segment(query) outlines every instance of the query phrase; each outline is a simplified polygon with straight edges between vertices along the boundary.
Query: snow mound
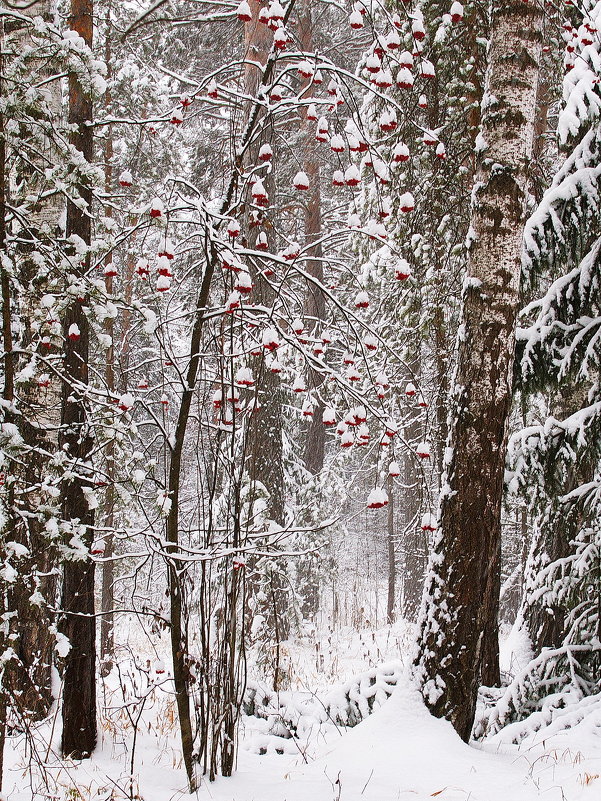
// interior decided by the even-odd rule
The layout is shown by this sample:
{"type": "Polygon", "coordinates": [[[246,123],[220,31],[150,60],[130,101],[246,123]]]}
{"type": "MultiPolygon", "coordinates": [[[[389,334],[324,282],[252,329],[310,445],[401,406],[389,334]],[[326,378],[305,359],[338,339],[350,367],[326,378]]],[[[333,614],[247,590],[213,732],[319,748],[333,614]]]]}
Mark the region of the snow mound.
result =
{"type": "Polygon", "coordinates": [[[504,788],[504,797],[523,800],[536,797],[534,793],[525,792],[523,771],[516,770],[502,757],[493,756],[465,744],[458,736],[448,721],[436,719],[430,715],[416,689],[406,682],[398,686],[387,703],[359,726],[348,733],[330,753],[313,767],[337,778],[343,789],[343,797],[368,801],[380,801],[385,798],[401,798],[405,795],[415,798],[430,798],[438,794],[447,799],[469,799],[473,801],[491,801],[491,787],[495,787],[494,774],[498,776],[498,786],[504,788]]]}
{"type": "Polygon", "coordinates": [[[394,661],[365,671],[321,697],[315,694],[285,691],[275,692],[257,681],[249,681],[243,701],[244,723],[246,732],[244,748],[258,754],[286,754],[305,751],[317,733],[325,734],[326,730],[356,726],[386,702],[401,679],[403,668],[402,662],[394,661]]]}
{"type": "Polygon", "coordinates": [[[282,768],[279,781],[273,771],[269,780],[261,777],[250,786],[244,778],[244,766],[228,787],[235,801],[258,801],[262,799],[285,799],[289,801],[328,801],[339,798],[345,801],[385,801],[406,798],[422,801],[439,795],[442,799],[454,801],[532,801],[540,798],[539,792],[513,754],[487,753],[480,747],[469,746],[461,741],[449,722],[433,718],[426,709],[420,696],[414,687],[404,681],[399,683],[389,700],[359,725],[345,732],[326,754],[311,764],[293,768],[282,768]]]}

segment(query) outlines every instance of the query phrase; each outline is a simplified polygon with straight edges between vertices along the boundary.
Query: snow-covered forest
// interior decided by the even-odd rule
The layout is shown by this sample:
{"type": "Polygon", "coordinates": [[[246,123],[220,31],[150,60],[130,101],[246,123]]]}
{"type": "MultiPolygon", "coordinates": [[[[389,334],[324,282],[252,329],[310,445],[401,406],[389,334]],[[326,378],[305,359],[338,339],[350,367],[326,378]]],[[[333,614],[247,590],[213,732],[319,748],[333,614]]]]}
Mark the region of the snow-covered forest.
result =
{"type": "Polygon", "coordinates": [[[189,797],[222,801],[384,801],[438,797],[447,801],[593,801],[601,787],[601,1],[570,0],[0,0],[0,271],[2,300],[0,434],[0,801],[165,801],[189,797]]]}

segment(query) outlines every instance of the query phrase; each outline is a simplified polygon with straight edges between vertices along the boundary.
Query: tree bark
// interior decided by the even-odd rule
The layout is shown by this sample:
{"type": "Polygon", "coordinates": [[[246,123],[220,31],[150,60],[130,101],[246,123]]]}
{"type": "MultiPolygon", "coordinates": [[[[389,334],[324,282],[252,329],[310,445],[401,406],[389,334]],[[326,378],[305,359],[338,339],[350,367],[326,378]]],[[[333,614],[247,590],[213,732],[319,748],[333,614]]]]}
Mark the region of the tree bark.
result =
{"type": "MultiPolygon", "coordinates": [[[[14,170],[32,196],[38,191],[38,200],[30,205],[25,226],[19,226],[17,241],[13,242],[16,290],[4,265],[2,269],[3,333],[5,355],[4,397],[15,404],[13,410],[5,409],[5,419],[16,424],[23,439],[26,456],[11,463],[7,510],[9,519],[5,537],[27,547],[27,556],[19,560],[19,580],[10,584],[6,593],[8,610],[16,613],[9,621],[11,642],[15,657],[7,667],[5,685],[12,692],[12,701],[20,717],[36,721],[45,717],[52,702],[51,669],[55,639],[51,629],[54,617],[50,610],[56,604],[56,551],[46,534],[41,507],[49,503],[38,489],[47,473],[49,455],[56,451],[60,413],[60,384],[52,374],[48,388],[40,388],[36,379],[15,385],[14,374],[19,366],[12,342],[11,315],[19,315],[21,324],[20,350],[27,353],[22,362],[36,363],[32,345],[35,316],[39,309],[39,300],[45,289],[45,279],[38,276],[39,269],[30,254],[38,248],[38,240],[49,242],[59,221],[62,205],[53,198],[44,197],[42,180],[30,162],[19,153],[7,153],[2,130],[0,137],[2,150],[0,172],[0,252],[5,253],[10,244],[7,224],[9,183],[7,179],[8,170],[14,170]]],[[[3,21],[2,58],[8,60],[12,54],[19,56],[31,45],[30,26],[24,18],[39,16],[49,20],[52,8],[49,0],[41,0],[20,10],[23,18],[7,22],[6,38],[3,21]]],[[[60,83],[56,80],[48,83],[50,123],[54,124],[61,116],[60,83]]],[[[39,151],[38,167],[41,171],[54,154],[52,137],[48,135],[39,151]]],[[[52,75],[44,63],[31,54],[32,71],[52,75]]],[[[22,134],[27,137],[29,130],[26,113],[22,122],[22,134]]]]}
{"type": "MultiPolygon", "coordinates": [[[[419,513],[421,502],[421,479],[416,470],[414,453],[403,451],[401,459],[401,463],[404,488],[402,510],[402,528],[403,578],[402,607],[403,615],[408,621],[415,622],[419,611],[424,585],[424,580],[428,551],[428,535],[419,527],[419,513]]],[[[404,433],[405,439],[409,442],[417,441],[421,435],[423,423],[418,412],[413,408],[411,418],[406,424],[404,433]]],[[[407,377],[408,380],[418,374],[419,364],[416,360],[412,360],[411,371],[407,377]]]]}
{"type": "Polygon", "coordinates": [[[495,543],[491,543],[491,552],[488,573],[488,581],[485,593],[486,597],[491,599],[491,610],[484,627],[482,652],[482,663],[480,683],[486,686],[500,686],[501,681],[500,672],[499,647],[499,606],[501,583],[501,543],[500,520],[499,522],[499,530],[495,543]]]}
{"type": "Polygon", "coordinates": [[[387,601],[387,623],[391,626],[395,619],[396,569],[395,539],[394,524],[394,481],[392,476],[388,476],[387,491],[389,501],[387,511],[387,534],[388,556],[388,578],[387,601]]]}
{"type": "MultiPolygon", "coordinates": [[[[248,424],[247,453],[249,475],[252,482],[260,482],[268,492],[267,515],[279,524],[283,524],[284,512],[284,481],[282,451],[283,443],[282,394],[279,377],[267,370],[263,355],[258,357],[255,366],[258,373],[257,385],[261,387],[258,396],[260,406],[253,414],[248,424]]],[[[257,97],[274,34],[256,18],[245,25],[245,46],[252,62],[246,64],[244,75],[245,94],[253,98],[257,97]]],[[[275,294],[268,282],[259,274],[259,270],[255,268],[254,277],[256,285],[253,293],[255,302],[269,307],[274,304],[275,294]]],[[[273,139],[268,133],[257,139],[247,151],[246,158],[248,164],[256,164],[260,145],[267,143],[274,145],[273,139]]],[[[265,176],[264,181],[268,194],[272,199],[275,193],[274,171],[265,176]]],[[[254,247],[259,231],[258,227],[248,227],[248,239],[250,247],[254,247]]],[[[268,211],[262,220],[273,230],[273,220],[267,218],[268,211]]]]}
{"type": "MultiPolygon", "coordinates": [[[[306,106],[300,111],[303,117],[304,157],[303,168],[309,179],[310,193],[304,210],[305,224],[305,245],[310,247],[308,253],[310,257],[306,264],[306,271],[319,282],[323,284],[323,251],[320,241],[322,235],[321,220],[321,198],[319,158],[312,124],[305,118],[306,106]]],[[[325,407],[321,400],[317,398],[313,415],[310,419],[307,428],[304,453],[305,468],[315,476],[323,469],[325,449],[325,428],[322,421],[323,412],[325,407]]],[[[313,337],[321,335],[326,312],[325,295],[315,283],[311,282],[307,286],[307,294],[305,302],[305,312],[308,319],[308,331],[313,337]]],[[[299,18],[298,32],[302,51],[308,53],[313,52],[313,23],[311,11],[311,0],[304,0],[299,18]]],[[[308,388],[310,393],[319,391],[323,383],[323,374],[311,367],[308,376],[308,388]]],[[[303,89],[309,85],[310,80],[306,78],[303,82],[303,89]]]]}
{"type": "MultiPolygon", "coordinates": [[[[2,299],[2,321],[4,374],[3,399],[12,403],[14,396],[13,342],[12,338],[11,315],[11,293],[9,276],[2,261],[0,261],[0,268],[2,299]]],[[[4,114],[0,113],[0,253],[5,253],[7,241],[6,235],[7,167],[6,148],[4,136],[4,114]]],[[[4,21],[0,19],[0,98],[4,92],[3,80],[4,62],[4,21]]]]}
{"type": "MultiPolygon", "coordinates": [[[[248,421],[246,444],[246,459],[248,475],[255,490],[255,496],[259,496],[259,485],[264,486],[266,493],[266,515],[278,524],[283,526],[285,514],[283,440],[282,390],[279,375],[273,373],[267,368],[265,353],[255,358],[254,368],[258,390],[257,398],[260,405],[248,421]]],[[[251,558],[246,572],[247,598],[259,595],[265,599],[257,604],[255,612],[260,612],[265,619],[261,644],[261,657],[265,673],[270,673],[273,689],[281,686],[280,642],[288,637],[291,619],[285,561],[272,558],[267,562],[263,560],[256,569],[257,560],[251,558]]],[[[267,62],[273,39],[273,32],[255,18],[245,25],[245,44],[253,63],[246,63],[244,78],[245,92],[249,97],[256,98],[264,78],[267,62]]],[[[251,268],[255,278],[254,301],[268,308],[274,305],[275,291],[260,273],[264,265],[258,260],[251,268]]],[[[259,146],[269,143],[278,157],[272,127],[264,123],[261,134],[247,151],[246,160],[248,165],[257,164],[259,146]]],[[[263,179],[269,197],[274,198],[276,190],[275,174],[272,170],[263,179]]],[[[263,217],[263,225],[269,230],[274,230],[275,210],[269,209],[263,217]]],[[[260,228],[248,226],[248,240],[251,248],[255,246],[260,228]]],[[[249,632],[253,617],[249,614],[246,619],[249,632]]],[[[261,111],[256,122],[261,120],[261,111]]]]}
{"type": "MultiPolygon", "coordinates": [[[[11,312],[10,281],[0,259],[0,275],[2,298],[2,339],[4,354],[4,369],[2,397],[4,401],[12,402],[14,395],[11,312]]],[[[4,253],[6,249],[6,150],[4,138],[4,114],[0,113],[0,253],[4,253]]],[[[0,684],[0,792],[2,791],[4,768],[4,757],[6,737],[6,727],[7,699],[4,684],[4,675],[0,684]]],[[[4,21],[0,19],[0,98],[3,95],[4,46],[4,21]]],[[[4,654],[6,648],[6,637],[3,630],[0,634],[0,648],[4,654]]],[[[2,602],[6,599],[4,582],[1,583],[0,590],[2,602]]],[[[5,551],[3,547],[1,557],[4,562],[5,551]]]]}
{"type": "Polygon", "coordinates": [[[531,155],[533,144],[541,37],[542,9],[536,4],[514,3],[495,2],[481,131],[484,149],[479,150],[472,216],[472,236],[463,301],[462,326],[454,388],[456,408],[451,434],[452,451],[441,501],[440,526],[425,590],[426,603],[420,624],[419,647],[413,668],[415,678],[433,715],[447,717],[464,740],[469,740],[474,718],[476,697],[483,670],[485,632],[493,626],[498,612],[497,579],[501,507],[514,356],[514,330],[519,301],[520,261],[531,155]]]}
{"type": "MultiPolygon", "coordinates": [[[[107,480],[108,484],[105,499],[104,526],[106,530],[104,556],[102,566],[100,640],[101,675],[110,673],[114,651],[114,565],[113,557],[114,547],[115,504],[116,500],[115,485],[115,443],[113,439],[107,444],[105,455],[107,480]]],[[[115,325],[113,317],[108,317],[105,324],[106,334],[110,337],[111,343],[108,349],[105,373],[106,388],[112,395],[116,391],[115,370],[115,325]]],[[[109,198],[113,189],[113,144],[112,129],[110,124],[107,128],[104,150],[105,172],[105,193],[109,198]]],[[[107,67],[107,78],[111,78],[111,44],[113,32],[111,21],[112,2],[108,2],[106,11],[105,60],[107,67]]],[[[105,278],[107,294],[113,295],[113,276],[109,275],[105,278]]],[[[108,89],[104,99],[106,112],[110,114],[112,94],[108,89]]],[[[105,217],[113,218],[113,207],[110,203],[105,206],[105,217]]],[[[105,257],[105,268],[112,264],[113,257],[112,252],[105,257]]]]}
{"type": "MultiPolygon", "coordinates": [[[[94,585],[95,566],[91,558],[74,557],[64,561],[62,608],[62,631],[69,639],[71,647],[66,659],[63,681],[63,715],[62,754],[79,759],[89,757],[96,746],[96,659],[94,585]]],[[[88,421],[85,394],[88,382],[89,326],[83,303],[74,300],[67,309],[63,323],[64,347],[64,377],[62,406],[61,447],[67,456],[73,477],[63,481],[61,499],[63,524],[67,530],[67,545],[71,536],[79,538],[88,551],[92,543],[94,516],[87,503],[84,488],[91,485],[92,479],[88,465],[93,443],[88,421]],[[79,326],[79,339],[68,338],[72,324],[79,326]]],[[[69,77],[69,123],[77,127],[69,141],[83,156],[86,162],[91,163],[93,154],[92,101],[73,72],[69,77]]],[[[83,179],[78,186],[79,195],[86,203],[85,209],[69,202],[67,208],[67,237],[76,234],[89,246],[91,240],[91,219],[92,189],[83,179]]],[[[87,46],[91,47],[93,31],[93,0],[71,0],[69,26],[80,34],[87,46]]],[[[89,252],[83,257],[73,254],[73,271],[82,276],[91,268],[89,252]]]]}

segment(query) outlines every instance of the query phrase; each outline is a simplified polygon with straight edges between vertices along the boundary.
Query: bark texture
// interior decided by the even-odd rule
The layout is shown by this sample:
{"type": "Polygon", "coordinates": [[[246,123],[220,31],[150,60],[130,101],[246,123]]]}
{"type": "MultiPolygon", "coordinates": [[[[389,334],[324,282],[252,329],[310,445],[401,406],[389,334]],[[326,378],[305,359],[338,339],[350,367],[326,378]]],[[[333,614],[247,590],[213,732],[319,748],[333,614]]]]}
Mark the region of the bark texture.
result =
{"type": "MultiPolygon", "coordinates": [[[[64,562],[62,607],[63,619],[61,629],[71,642],[71,649],[66,659],[63,681],[63,730],[61,747],[64,755],[80,759],[90,756],[96,745],[96,660],[94,587],[95,565],[91,559],[74,556],[64,562]]],[[[61,446],[67,457],[72,476],[63,482],[61,498],[63,524],[65,528],[67,544],[76,536],[89,551],[93,538],[94,515],[89,508],[83,489],[91,485],[92,477],[88,466],[93,443],[89,428],[85,393],[88,381],[89,326],[83,303],[76,300],[67,308],[63,323],[64,347],[64,378],[62,404],[61,446]],[[80,336],[76,340],[68,336],[72,324],[78,325],[80,336]]],[[[86,162],[91,163],[93,154],[92,115],[92,100],[73,73],[69,77],[69,122],[77,128],[70,138],[70,142],[82,155],[86,162]]],[[[79,195],[87,204],[84,209],[68,202],[67,213],[67,237],[75,233],[88,245],[91,240],[91,219],[92,189],[83,178],[78,185],[79,195]]],[[[92,45],[93,19],[93,0],[71,0],[70,28],[80,34],[88,46],[92,45]]],[[[84,257],[73,254],[73,269],[76,274],[83,275],[90,267],[89,253],[84,257]]]]}
{"type": "Polygon", "coordinates": [[[394,521],[394,481],[392,476],[389,476],[387,482],[387,491],[389,502],[387,512],[387,539],[388,561],[387,613],[387,622],[390,626],[395,621],[396,569],[395,540],[394,521]]]}
{"type": "MultiPolygon", "coordinates": [[[[246,450],[248,463],[248,470],[251,481],[261,483],[267,492],[267,515],[279,524],[283,524],[284,512],[284,480],[282,451],[283,443],[282,394],[279,376],[266,369],[264,357],[259,356],[252,370],[258,374],[257,384],[260,388],[258,395],[260,406],[253,414],[249,422],[246,450]]],[[[262,84],[264,72],[273,37],[272,31],[256,19],[245,25],[245,42],[250,61],[245,67],[244,84],[246,94],[250,97],[256,97],[262,84]]],[[[269,307],[274,304],[275,294],[269,283],[259,274],[265,265],[259,261],[249,266],[255,283],[253,298],[256,303],[269,307]]],[[[259,147],[264,144],[270,144],[275,151],[276,146],[271,126],[265,125],[261,135],[247,150],[246,161],[249,165],[257,163],[259,147]]],[[[249,226],[248,231],[248,241],[251,248],[255,247],[259,232],[264,231],[273,236],[273,215],[270,209],[261,218],[262,226],[249,226]]],[[[269,198],[273,199],[275,192],[274,171],[264,176],[264,182],[269,198]]]]}
{"type": "MultiPolygon", "coordinates": [[[[303,124],[304,170],[308,177],[310,189],[304,211],[305,223],[305,246],[309,247],[308,254],[311,258],[306,263],[306,271],[321,284],[324,278],[322,249],[320,169],[318,147],[314,135],[314,125],[303,116],[303,124]]],[[[309,368],[308,387],[314,398],[314,413],[308,423],[305,442],[304,457],[305,466],[310,473],[317,475],[323,468],[325,449],[325,429],[322,419],[325,406],[319,395],[319,390],[323,383],[323,376],[317,369],[309,368]]],[[[305,309],[308,330],[312,337],[320,337],[325,317],[325,297],[321,288],[312,282],[308,282],[305,309]]],[[[313,23],[311,11],[311,0],[304,0],[301,7],[298,30],[302,50],[309,53],[314,50],[313,35],[313,23]]],[[[303,82],[303,89],[310,92],[310,80],[306,78],[303,82]]],[[[306,115],[306,107],[302,108],[301,115],[306,115]]]]}
{"type": "MultiPolygon", "coordinates": [[[[402,477],[404,490],[402,507],[399,503],[399,515],[402,534],[402,604],[403,616],[413,623],[417,619],[424,587],[424,578],[428,555],[428,533],[421,530],[419,513],[422,500],[422,478],[416,470],[414,453],[403,451],[401,458],[402,477]]],[[[407,441],[418,441],[421,434],[423,424],[419,413],[414,409],[411,417],[405,427],[404,434],[407,441]]],[[[419,361],[413,360],[406,380],[414,380],[419,374],[419,361]]]]}
{"type": "MultiPolygon", "coordinates": [[[[12,402],[14,389],[13,368],[10,283],[8,275],[0,259],[0,286],[2,294],[2,343],[4,354],[4,369],[2,395],[4,401],[12,402]]],[[[4,115],[0,113],[0,253],[4,253],[6,248],[6,150],[4,138],[4,115]]],[[[0,792],[2,791],[4,770],[4,755],[6,739],[6,729],[7,697],[4,685],[5,679],[3,675],[0,687],[0,792]]],[[[3,79],[5,42],[4,37],[4,22],[0,20],[0,98],[4,90],[3,79]]],[[[0,631],[0,649],[5,652],[7,644],[5,632],[0,631]]],[[[0,587],[0,596],[4,602],[6,589],[3,581],[0,587]]],[[[4,541],[2,541],[2,552],[0,556],[4,562],[5,554],[4,541]]]]}
{"type": "Polygon", "coordinates": [[[440,529],[431,560],[419,630],[419,646],[412,672],[433,715],[448,718],[462,738],[467,741],[472,730],[477,692],[483,672],[485,635],[496,622],[498,607],[498,557],[508,414],[510,409],[514,352],[514,331],[519,298],[520,261],[530,160],[533,146],[541,39],[542,9],[536,4],[494,2],[493,19],[486,89],[482,105],[481,140],[472,213],[468,273],[465,285],[457,372],[454,385],[456,410],[451,432],[452,454],[447,464],[447,476],[442,495],[440,529]]]}
{"type": "MultiPolygon", "coordinates": [[[[102,565],[101,598],[100,644],[101,671],[103,676],[109,674],[112,668],[112,658],[114,654],[114,548],[115,540],[113,532],[116,520],[116,501],[115,482],[116,478],[115,459],[116,451],[114,438],[106,446],[105,457],[105,468],[108,485],[105,498],[103,527],[106,531],[104,557],[102,565]]],[[[105,322],[105,331],[110,338],[111,344],[107,350],[105,373],[106,388],[112,395],[116,390],[115,361],[116,356],[115,339],[115,319],[109,316],[105,322]]],[[[108,198],[113,190],[113,159],[114,153],[112,128],[108,125],[104,148],[105,191],[108,198]]],[[[104,55],[107,66],[107,80],[112,77],[111,63],[112,59],[111,48],[113,29],[111,20],[112,4],[109,0],[106,13],[105,51],[104,55]]],[[[112,93],[108,88],[104,98],[105,112],[110,115],[112,103],[112,93]]],[[[107,275],[105,279],[106,289],[109,296],[113,293],[113,275],[107,275]]],[[[113,206],[107,203],[103,212],[107,218],[113,218],[113,206]]],[[[105,258],[105,267],[109,267],[113,261],[113,255],[111,251],[105,258]]],[[[126,392],[127,388],[122,380],[121,392],[126,392]]]]}
{"type": "MultiPolygon", "coordinates": [[[[261,496],[261,485],[266,493],[267,517],[283,526],[285,513],[283,439],[283,392],[279,375],[269,371],[263,354],[255,358],[253,370],[257,377],[257,396],[260,406],[251,416],[247,424],[246,453],[247,470],[256,497],[261,496]]],[[[264,616],[266,633],[262,640],[259,659],[266,675],[270,676],[274,690],[280,689],[283,679],[280,661],[280,643],[288,637],[290,626],[289,592],[285,560],[273,558],[259,562],[252,557],[245,575],[247,598],[263,597],[254,610],[264,616]]],[[[256,19],[245,25],[245,42],[253,64],[248,63],[245,68],[245,90],[249,97],[256,97],[263,82],[273,38],[271,30],[256,19]]],[[[275,291],[261,273],[266,264],[258,259],[249,266],[256,286],[253,292],[255,302],[268,308],[274,306],[275,291]]],[[[261,135],[248,149],[246,157],[248,165],[257,164],[260,145],[270,144],[277,160],[277,142],[273,134],[273,127],[263,120],[261,135]]],[[[248,226],[248,240],[251,248],[255,247],[260,230],[273,237],[275,211],[272,206],[262,216],[262,226],[248,226]]],[[[269,198],[276,197],[275,171],[271,171],[263,179],[269,198]]],[[[249,636],[253,615],[246,617],[249,636]]],[[[262,111],[256,120],[261,121],[262,111]]]]}
{"type": "MultiPolygon", "coordinates": [[[[48,473],[48,461],[57,448],[60,417],[60,383],[54,374],[49,375],[48,386],[41,387],[36,378],[15,384],[12,376],[31,359],[13,353],[11,313],[21,320],[20,351],[31,351],[39,317],[39,299],[46,290],[47,279],[39,277],[40,269],[32,254],[38,255],[41,242],[52,247],[49,241],[58,225],[63,203],[55,197],[47,197],[39,173],[56,160],[56,150],[50,137],[42,137],[33,157],[28,147],[21,153],[7,154],[0,120],[0,254],[7,251],[9,234],[14,235],[15,288],[6,269],[2,270],[3,327],[5,373],[4,398],[15,403],[14,410],[5,412],[5,419],[16,424],[23,439],[24,457],[11,463],[7,509],[10,517],[4,537],[27,547],[27,556],[19,560],[20,581],[9,584],[6,594],[7,608],[16,613],[10,620],[11,644],[16,656],[7,667],[5,685],[10,692],[17,716],[23,721],[43,719],[52,703],[51,668],[55,639],[51,629],[54,617],[50,610],[56,603],[56,552],[43,526],[51,507],[45,494],[33,488],[40,486],[48,473]],[[30,202],[27,225],[7,226],[10,187],[9,172],[13,173],[13,186],[24,183],[35,202],[30,202]]],[[[33,45],[30,26],[26,20],[38,16],[50,19],[54,4],[48,0],[39,0],[20,10],[19,18],[2,20],[2,57],[8,66],[12,58],[19,59],[33,45]]],[[[47,83],[50,114],[60,118],[61,104],[59,80],[47,83]]],[[[51,72],[45,61],[32,55],[27,63],[33,79],[46,80],[51,72]]],[[[23,121],[22,137],[28,140],[31,132],[23,121]]]]}

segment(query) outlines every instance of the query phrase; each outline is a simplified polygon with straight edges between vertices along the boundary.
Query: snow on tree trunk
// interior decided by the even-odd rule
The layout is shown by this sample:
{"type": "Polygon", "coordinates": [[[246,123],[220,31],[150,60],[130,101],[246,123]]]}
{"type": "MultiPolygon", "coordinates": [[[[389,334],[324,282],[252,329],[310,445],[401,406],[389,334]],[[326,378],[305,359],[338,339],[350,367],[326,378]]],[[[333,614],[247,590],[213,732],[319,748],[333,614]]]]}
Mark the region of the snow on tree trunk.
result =
{"type": "MultiPolygon", "coordinates": [[[[7,270],[2,272],[3,318],[5,361],[5,399],[16,402],[17,413],[6,412],[5,420],[16,424],[28,450],[27,458],[16,460],[11,468],[13,483],[8,508],[10,521],[5,537],[27,547],[27,556],[19,560],[19,580],[10,584],[7,590],[8,609],[17,613],[10,621],[11,643],[17,657],[9,666],[6,685],[10,687],[20,716],[36,720],[46,716],[52,702],[51,671],[55,640],[51,628],[54,616],[50,609],[56,605],[56,575],[53,569],[56,555],[38,512],[41,505],[48,503],[48,498],[33,487],[39,487],[48,473],[48,455],[56,451],[58,441],[57,432],[60,419],[60,384],[54,374],[49,374],[42,387],[34,375],[26,382],[19,381],[16,392],[13,380],[15,370],[35,364],[28,355],[17,357],[12,351],[11,313],[18,314],[22,323],[21,350],[28,349],[36,335],[35,317],[39,312],[39,303],[48,283],[39,277],[39,265],[33,257],[47,232],[57,227],[62,210],[62,200],[56,195],[44,198],[37,171],[56,156],[51,138],[47,137],[38,152],[39,160],[36,164],[7,156],[2,138],[0,208],[1,222],[0,253],[6,253],[7,241],[5,199],[10,191],[8,173],[12,172],[14,183],[26,182],[30,194],[39,193],[39,198],[32,207],[25,226],[21,229],[15,254],[16,276],[20,290],[13,289],[7,270]],[[18,497],[18,507],[13,504],[18,497]]],[[[2,48],[7,64],[13,58],[21,58],[24,51],[32,46],[31,27],[27,22],[10,20],[2,48]]],[[[53,3],[36,2],[22,10],[23,19],[39,16],[47,20],[51,19],[53,3]]],[[[58,81],[50,81],[47,90],[49,113],[61,117],[60,85],[58,81]]],[[[51,72],[42,59],[31,57],[31,69],[50,76],[51,72]]]]}
{"type": "MultiPolygon", "coordinates": [[[[284,511],[283,438],[282,393],[279,376],[266,369],[263,357],[257,357],[257,362],[253,366],[253,372],[260,376],[259,408],[254,412],[248,426],[247,458],[249,474],[252,482],[261,482],[267,491],[267,515],[279,524],[283,523],[284,511]]],[[[260,89],[266,63],[274,36],[268,26],[254,20],[245,25],[245,44],[251,60],[245,65],[244,78],[245,93],[248,97],[256,98],[260,89]]],[[[268,308],[274,305],[275,293],[269,283],[257,274],[254,266],[255,281],[254,300],[268,308]]],[[[274,149],[270,125],[261,125],[265,128],[258,139],[247,150],[246,159],[249,166],[257,164],[260,145],[268,144],[274,149]]],[[[249,246],[255,248],[260,230],[275,229],[272,211],[268,211],[269,219],[265,220],[266,226],[250,227],[248,231],[249,246]]],[[[275,197],[275,176],[272,170],[263,180],[269,197],[275,197]]],[[[254,109],[254,101],[248,112],[250,117],[254,109]]]]}
{"type": "MultiPolygon", "coordinates": [[[[269,371],[263,355],[257,358],[252,370],[260,377],[259,406],[248,422],[246,456],[249,476],[258,498],[260,484],[266,491],[266,515],[281,526],[285,518],[283,428],[283,404],[284,396],[279,375],[269,371]]],[[[266,674],[271,674],[273,690],[281,689],[280,642],[287,639],[290,629],[289,582],[285,576],[286,562],[280,559],[271,559],[258,570],[248,570],[246,576],[248,598],[258,595],[264,599],[256,604],[255,613],[264,616],[265,624],[259,635],[261,639],[261,653],[259,658],[266,674]]],[[[245,43],[255,64],[247,63],[244,76],[246,95],[256,98],[265,75],[265,67],[274,36],[268,27],[253,20],[245,25],[245,43]],[[255,67],[256,63],[263,65],[261,71],[255,67]]],[[[257,119],[262,128],[261,135],[247,151],[248,165],[256,164],[260,146],[267,144],[276,152],[273,129],[264,119],[261,123],[262,111],[257,119]]],[[[268,308],[274,305],[276,293],[262,275],[256,275],[254,295],[255,302],[268,308]]],[[[275,170],[263,178],[269,197],[276,196],[275,170]]],[[[277,210],[270,209],[265,216],[266,230],[275,231],[277,210]]],[[[248,236],[250,246],[255,247],[261,227],[249,227],[248,236]]],[[[258,260],[252,269],[254,273],[262,267],[258,260]]],[[[252,617],[248,616],[248,625],[252,625],[252,617]]],[[[248,564],[254,565],[254,557],[248,564]]],[[[254,112],[251,105],[249,116],[254,112]]]]}
{"type": "MultiPolygon", "coordinates": [[[[92,560],[74,552],[73,557],[64,561],[62,608],[63,616],[61,630],[69,640],[71,647],[66,659],[63,681],[63,728],[61,748],[64,755],[79,758],[89,757],[96,746],[96,663],[94,578],[95,566],[92,560]]],[[[93,444],[90,433],[85,393],[88,381],[89,324],[82,304],[74,299],[67,308],[63,322],[64,340],[64,382],[63,386],[61,443],[74,477],[63,482],[61,495],[62,515],[66,532],[67,546],[77,541],[89,550],[92,542],[94,514],[90,509],[84,492],[85,486],[92,486],[89,465],[93,444]],[[67,335],[73,325],[78,325],[80,336],[76,341],[67,335]]],[[[93,160],[93,132],[88,124],[92,119],[92,101],[75,74],[69,75],[69,123],[76,127],[69,140],[89,164],[93,160]]],[[[85,209],[69,201],[67,209],[67,236],[76,235],[88,246],[91,241],[91,217],[92,189],[84,180],[78,186],[79,196],[87,203],[85,209]]],[[[93,0],[72,0],[69,23],[71,28],[79,33],[87,45],[91,48],[93,31],[93,0]]],[[[91,265],[89,252],[84,257],[74,253],[73,270],[75,274],[85,274],[91,265]]]]}
{"type": "Polygon", "coordinates": [[[464,740],[469,740],[474,717],[477,692],[483,669],[485,632],[495,624],[498,608],[498,558],[501,506],[514,355],[514,332],[519,296],[520,263],[530,158],[532,154],[541,39],[542,12],[536,3],[494,3],[486,89],[482,103],[481,133],[477,143],[478,162],[470,234],[468,276],[465,280],[457,371],[454,383],[455,412],[446,464],[447,476],[442,493],[439,531],[432,554],[419,627],[419,645],[413,668],[415,679],[433,715],[447,717],[464,740]]]}
{"type": "MultiPolygon", "coordinates": [[[[103,676],[110,674],[114,649],[114,562],[112,558],[114,554],[114,535],[116,495],[114,482],[116,478],[115,451],[115,440],[111,439],[107,444],[105,455],[105,468],[108,480],[103,526],[107,532],[105,539],[104,561],[102,565],[101,597],[100,646],[101,671],[103,676]]],[[[115,322],[113,317],[108,317],[105,322],[105,331],[111,343],[107,350],[105,373],[106,386],[111,395],[116,391],[115,372],[115,322]]],[[[105,179],[105,196],[110,197],[113,187],[113,165],[114,153],[112,128],[108,126],[104,145],[105,179]]],[[[107,78],[111,79],[111,44],[113,32],[111,21],[111,8],[110,3],[107,9],[107,31],[104,48],[104,56],[107,67],[107,78]]],[[[107,88],[104,99],[105,111],[109,116],[112,102],[112,92],[107,88]]],[[[108,274],[105,280],[107,293],[113,295],[113,276],[108,274]]],[[[113,218],[113,208],[111,204],[106,204],[104,211],[107,218],[113,218]]],[[[105,258],[105,269],[113,263],[113,253],[109,252],[105,258]]],[[[126,392],[127,386],[121,386],[121,393],[126,392]]]]}
{"type": "MultiPolygon", "coordinates": [[[[14,392],[10,285],[8,273],[4,268],[3,260],[0,260],[0,277],[2,297],[2,344],[4,352],[4,368],[2,397],[4,402],[13,402],[14,392]]],[[[6,148],[4,138],[5,123],[4,114],[0,113],[0,252],[4,253],[6,249],[6,201],[7,197],[6,186],[6,148]]],[[[2,791],[4,770],[4,755],[6,739],[6,721],[8,701],[3,685],[0,692],[0,792],[2,791]]],[[[5,46],[4,37],[4,25],[0,29],[0,97],[3,93],[4,55],[5,46]]],[[[5,653],[7,645],[6,631],[4,625],[0,634],[0,650],[5,653]]],[[[4,563],[6,550],[2,541],[2,550],[0,557],[4,563]]],[[[5,587],[3,581],[0,587],[1,597],[5,598],[5,587]]],[[[1,684],[5,684],[5,678],[3,674],[1,684]]]]}

